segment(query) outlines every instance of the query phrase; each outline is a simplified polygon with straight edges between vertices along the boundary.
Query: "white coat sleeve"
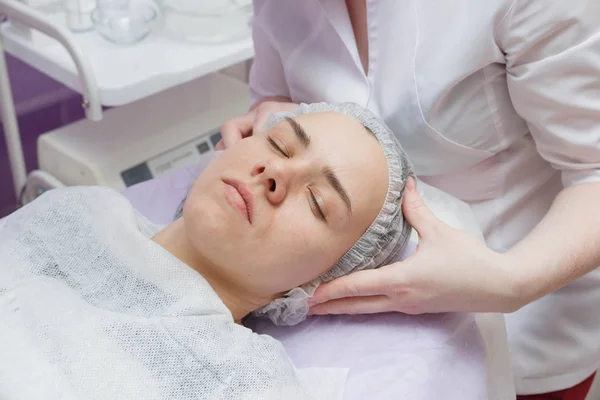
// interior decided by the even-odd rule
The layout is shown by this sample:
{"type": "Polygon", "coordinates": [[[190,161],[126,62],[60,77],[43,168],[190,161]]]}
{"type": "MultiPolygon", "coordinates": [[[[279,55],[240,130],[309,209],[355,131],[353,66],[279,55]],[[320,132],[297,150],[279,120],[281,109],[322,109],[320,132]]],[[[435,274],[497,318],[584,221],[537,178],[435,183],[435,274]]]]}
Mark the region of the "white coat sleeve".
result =
{"type": "Polygon", "coordinates": [[[555,168],[561,171],[563,186],[567,186],[587,182],[600,182],[600,0],[557,0],[539,1],[515,0],[513,7],[500,28],[500,46],[506,55],[508,87],[516,110],[527,122],[539,152],[555,168]]]}
{"type": "Polygon", "coordinates": [[[279,96],[290,97],[289,91],[281,58],[279,53],[273,45],[268,33],[267,24],[274,22],[272,21],[263,21],[261,11],[263,7],[268,7],[269,0],[253,0],[254,12],[254,17],[252,25],[252,32],[255,54],[252,66],[250,70],[249,81],[251,100],[251,104],[265,97],[279,96]]]}

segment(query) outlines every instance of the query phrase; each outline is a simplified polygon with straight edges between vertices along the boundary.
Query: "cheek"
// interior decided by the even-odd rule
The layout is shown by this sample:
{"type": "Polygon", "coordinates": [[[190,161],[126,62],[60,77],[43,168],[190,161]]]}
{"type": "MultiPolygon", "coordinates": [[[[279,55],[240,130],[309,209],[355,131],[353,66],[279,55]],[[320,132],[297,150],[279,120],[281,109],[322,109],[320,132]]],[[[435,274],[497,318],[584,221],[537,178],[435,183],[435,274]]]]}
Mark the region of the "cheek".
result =
{"type": "Polygon", "coordinates": [[[257,158],[263,157],[270,152],[270,151],[266,142],[266,137],[262,135],[257,135],[248,137],[237,142],[229,149],[221,155],[227,157],[224,159],[226,167],[237,163],[241,163],[245,164],[249,161],[255,162],[257,158]]]}
{"type": "Polygon", "coordinates": [[[210,176],[213,180],[224,174],[229,174],[233,173],[240,174],[246,174],[250,173],[252,166],[256,163],[257,159],[263,157],[267,149],[265,145],[262,146],[259,138],[250,137],[239,141],[233,146],[222,153],[205,168],[201,175],[201,179],[205,175],[210,176]]]}

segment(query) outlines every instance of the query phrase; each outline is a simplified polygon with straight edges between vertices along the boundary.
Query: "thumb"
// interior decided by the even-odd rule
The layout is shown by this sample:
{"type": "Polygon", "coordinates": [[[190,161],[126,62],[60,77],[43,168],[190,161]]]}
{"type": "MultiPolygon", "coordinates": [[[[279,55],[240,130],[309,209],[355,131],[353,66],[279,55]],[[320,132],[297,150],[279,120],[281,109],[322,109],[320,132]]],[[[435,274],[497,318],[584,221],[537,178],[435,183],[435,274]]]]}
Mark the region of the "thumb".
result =
{"type": "Polygon", "coordinates": [[[262,103],[255,109],[256,115],[253,125],[254,132],[262,132],[265,130],[265,126],[267,122],[273,113],[284,111],[292,111],[299,107],[294,103],[286,102],[268,101],[263,103],[262,103]]]}
{"type": "Polygon", "coordinates": [[[221,127],[222,145],[223,148],[218,150],[223,150],[232,146],[238,141],[253,134],[253,124],[255,116],[255,112],[249,112],[243,115],[225,122],[221,127]]]}
{"type": "Polygon", "coordinates": [[[336,279],[330,282],[320,285],[315,292],[312,298],[309,299],[309,306],[313,306],[319,304],[335,299],[350,297],[365,296],[371,296],[381,294],[387,286],[388,279],[386,279],[384,271],[380,270],[367,270],[356,272],[336,279]]]}
{"type": "Polygon", "coordinates": [[[221,151],[225,150],[225,145],[223,139],[221,139],[215,146],[215,150],[217,150],[221,151]]]}
{"type": "Polygon", "coordinates": [[[271,109],[267,107],[262,107],[256,111],[256,115],[254,120],[253,123],[253,128],[255,132],[263,132],[267,121],[274,111],[271,111],[271,109]]]}
{"type": "Polygon", "coordinates": [[[402,209],[404,217],[417,232],[421,237],[431,231],[439,221],[435,215],[431,211],[424,202],[416,187],[415,181],[413,177],[409,177],[406,186],[402,202],[402,209]]]}

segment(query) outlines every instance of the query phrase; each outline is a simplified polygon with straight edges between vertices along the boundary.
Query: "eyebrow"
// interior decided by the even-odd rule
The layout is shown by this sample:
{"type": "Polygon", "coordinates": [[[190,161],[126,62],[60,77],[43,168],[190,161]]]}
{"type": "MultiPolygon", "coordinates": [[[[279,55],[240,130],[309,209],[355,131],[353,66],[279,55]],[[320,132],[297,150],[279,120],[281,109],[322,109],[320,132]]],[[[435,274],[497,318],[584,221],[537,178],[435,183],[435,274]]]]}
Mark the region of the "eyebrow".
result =
{"type": "Polygon", "coordinates": [[[293,119],[289,117],[285,117],[286,121],[291,125],[297,138],[303,146],[304,148],[308,148],[310,144],[310,138],[309,136],[300,124],[299,124],[293,119]]]}
{"type": "Polygon", "coordinates": [[[350,199],[346,191],[335,173],[330,166],[324,166],[322,171],[326,178],[328,182],[339,195],[345,204],[347,208],[350,215],[352,214],[352,207],[350,199]]]}
{"type": "MultiPolygon", "coordinates": [[[[339,195],[346,206],[350,215],[352,214],[352,208],[351,201],[344,187],[336,174],[330,166],[326,166],[321,170],[325,176],[328,183],[339,195]]],[[[293,119],[289,117],[284,118],[291,126],[299,142],[307,149],[310,145],[311,141],[310,137],[306,132],[302,126],[293,119]]]]}

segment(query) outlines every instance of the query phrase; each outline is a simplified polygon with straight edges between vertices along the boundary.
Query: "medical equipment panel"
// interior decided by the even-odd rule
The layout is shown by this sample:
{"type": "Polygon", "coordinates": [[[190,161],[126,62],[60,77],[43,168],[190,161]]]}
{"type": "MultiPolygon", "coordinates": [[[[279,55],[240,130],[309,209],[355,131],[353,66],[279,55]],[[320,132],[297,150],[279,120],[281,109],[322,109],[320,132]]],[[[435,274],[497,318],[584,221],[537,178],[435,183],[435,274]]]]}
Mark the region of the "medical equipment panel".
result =
{"type": "Polygon", "coordinates": [[[214,148],[221,138],[220,130],[216,130],[199,136],[199,137],[168,150],[150,159],[121,172],[121,176],[126,187],[163,175],[167,173],[193,164],[199,161],[199,156],[214,149],[214,148]]]}
{"type": "Polygon", "coordinates": [[[82,120],[40,136],[38,143],[39,167],[66,185],[105,185],[121,190],[134,184],[163,175],[177,169],[191,165],[199,161],[201,154],[213,150],[220,137],[219,127],[227,120],[245,113],[249,106],[249,94],[247,84],[219,73],[215,73],[131,104],[106,111],[103,120],[98,122],[82,120]]]}

